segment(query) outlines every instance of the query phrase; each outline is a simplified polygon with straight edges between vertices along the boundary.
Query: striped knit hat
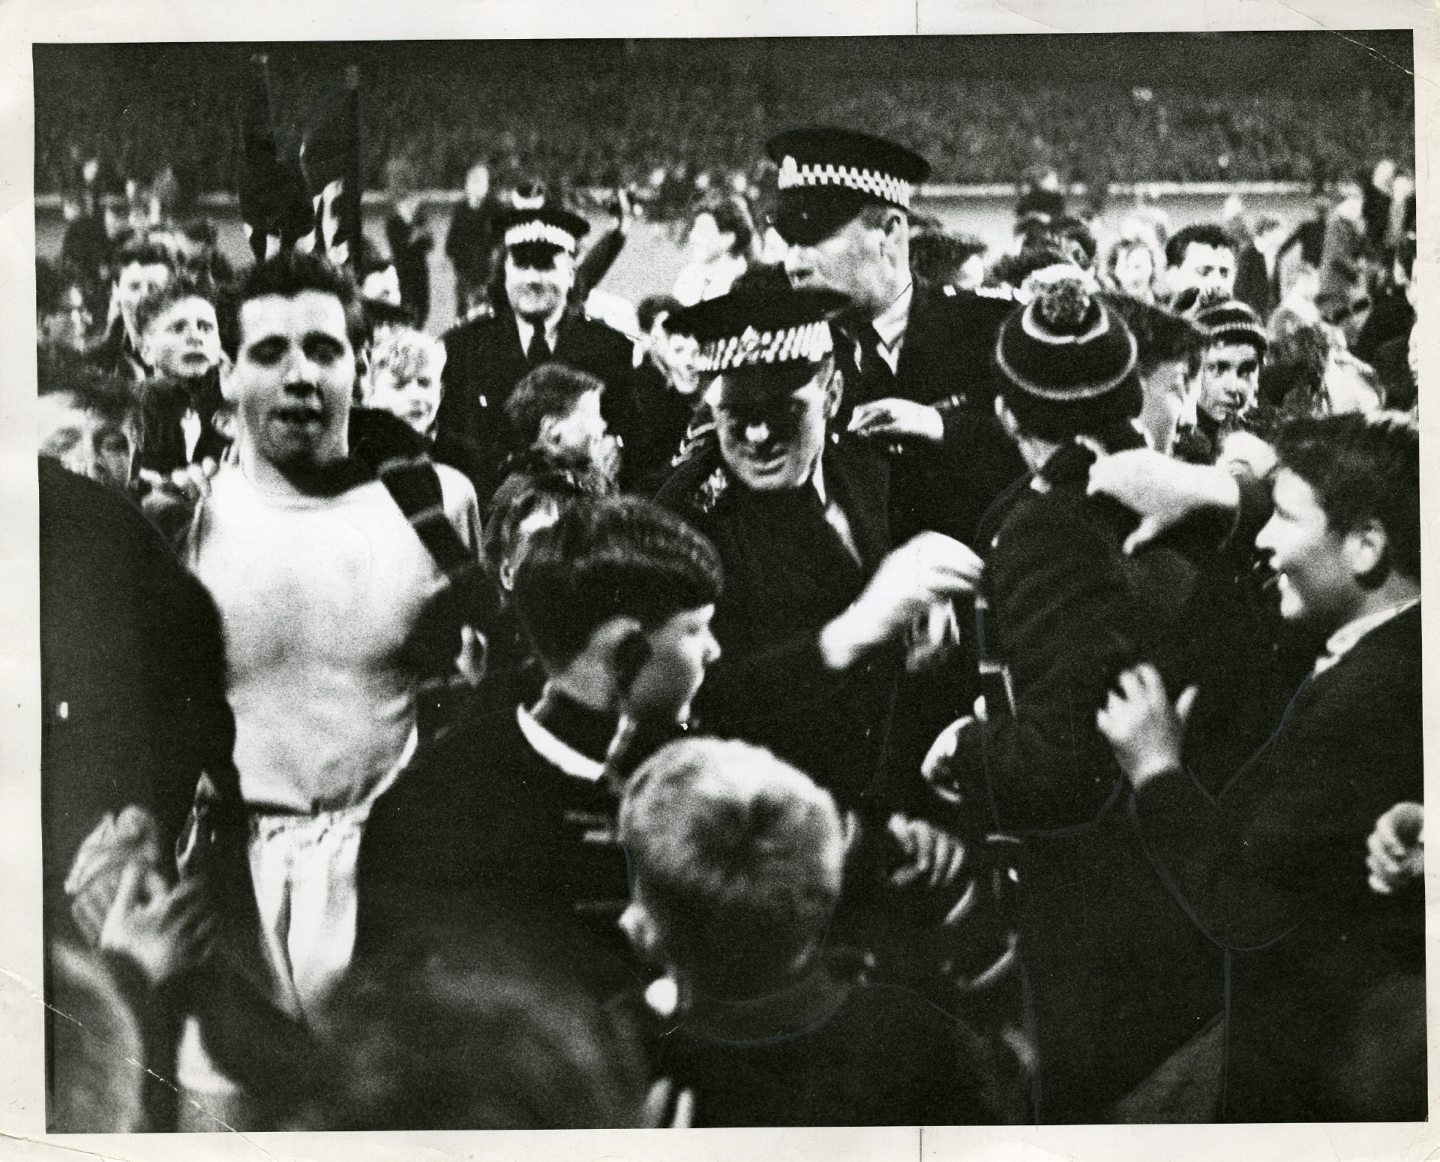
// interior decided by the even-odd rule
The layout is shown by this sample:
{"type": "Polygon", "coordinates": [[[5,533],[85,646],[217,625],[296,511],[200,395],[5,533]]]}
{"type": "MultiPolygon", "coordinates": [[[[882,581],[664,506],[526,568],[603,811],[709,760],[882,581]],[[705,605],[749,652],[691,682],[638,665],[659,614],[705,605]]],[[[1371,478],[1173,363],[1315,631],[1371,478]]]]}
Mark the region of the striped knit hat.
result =
{"type": "Polygon", "coordinates": [[[1206,333],[1208,343],[1244,343],[1254,346],[1260,356],[1264,355],[1268,346],[1268,339],[1258,316],[1250,306],[1240,300],[1222,300],[1201,306],[1193,315],[1194,320],[1206,333]]]}
{"type": "Polygon", "coordinates": [[[1002,326],[994,355],[1003,379],[1002,390],[1052,404],[1073,405],[1102,401],[1132,378],[1137,362],[1137,343],[1127,327],[1097,296],[1093,278],[1076,266],[1047,269],[1045,279],[1033,288],[1034,296],[1026,306],[1012,313],[1002,326]]]}

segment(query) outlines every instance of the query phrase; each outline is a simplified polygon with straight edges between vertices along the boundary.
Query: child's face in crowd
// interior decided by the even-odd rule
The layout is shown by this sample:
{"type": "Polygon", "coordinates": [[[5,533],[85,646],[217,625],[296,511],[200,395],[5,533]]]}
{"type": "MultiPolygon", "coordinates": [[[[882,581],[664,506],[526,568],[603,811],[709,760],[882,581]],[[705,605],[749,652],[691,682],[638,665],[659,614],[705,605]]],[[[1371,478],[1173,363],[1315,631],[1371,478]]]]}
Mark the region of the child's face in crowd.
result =
{"type": "Polygon", "coordinates": [[[1247,343],[1215,343],[1206,350],[1202,366],[1199,408],[1217,423],[1223,423],[1241,415],[1253,406],[1258,388],[1260,365],[1260,357],[1255,347],[1247,343]]]}
{"type": "Polygon", "coordinates": [[[677,613],[646,636],[651,652],[629,688],[630,713],[650,721],[682,723],[690,717],[692,703],[702,684],[708,667],[720,657],[720,647],[711,629],[716,606],[709,605],[696,609],[677,613]]]}
{"type": "Polygon", "coordinates": [[[191,378],[203,375],[216,366],[220,358],[220,342],[215,308],[209,301],[198,297],[180,299],[150,322],[143,337],[143,357],[158,374],[172,377],[191,378]]]}
{"type": "Polygon", "coordinates": [[[79,407],[72,396],[61,392],[42,395],[38,401],[40,417],[39,454],[57,460],[67,470],[123,491],[130,481],[137,441],[132,427],[79,407]]]}
{"type": "Polygon", "coordinates": [[[387,411],[403,420],[420,435],[428,435],[434,425],[441,399],[442,387],[440,376],[432,361],[426,360],[413,375],[401,380],[390,367],[376,367],[367,378],[366,406],[387,411]]]}
{"type": "Polygon", "coordinates": [[[1150,291],[1154,275],[1154,262],[1150,251],[1142,245],[1138,245],[1124,251],[1117,257],[1114,274],[1116,283],[1126,294],[1143,295],[1150,291]]]}
{"type": "Polygon", "coordinates": [[[1281,615],[1288,621],[1305,622],[1318,630],[1331,631],[1351,619],[1358,586],[1347,559],[1347,537],[1333,528],[1312,487],[1296,473],[1282,467],[1275,476],[1273,515],[1257,536],[1256,546],[1276,573],[1281,615]]]}

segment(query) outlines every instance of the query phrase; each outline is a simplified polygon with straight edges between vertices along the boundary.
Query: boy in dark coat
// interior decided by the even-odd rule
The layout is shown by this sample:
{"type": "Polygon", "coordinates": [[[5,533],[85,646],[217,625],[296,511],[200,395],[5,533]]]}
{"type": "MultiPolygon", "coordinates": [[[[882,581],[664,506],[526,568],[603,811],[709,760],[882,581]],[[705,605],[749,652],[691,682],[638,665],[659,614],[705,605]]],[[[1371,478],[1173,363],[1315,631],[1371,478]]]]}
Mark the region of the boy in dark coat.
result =
{"type": "Polygon", "coordinates": [[[1133,422],[1143,407],[1135,338],[1118,316],[1089,289],[1082,271],[1058,275],[1004,325],[994,356],[1000,373],[997,415],[1034,473],[989,512],[982,542],[988,552],[978,613],[983,702],[942,737],[932,755],[931,776],[967,800],[987,806],[995,829],[1023,839],[1017,919],[1022,961],[1031,983],[1040,1072],[1039,1117],[1044,1122],[1103,1120],[1109,1103],[1131,1089],[1221,1010],[1220,961],[1150,869],[1123,813],[1123,781],[1092,718],[1115,674],[1135,658],[1193,633],[1199,577],[1193,563],[1172,548],[1127,557],[1122,547],[1136,519],[1114,502],[1086,495],[1088,469],[1096,454],[1143,444],[1133,422]]]}
{"type": "Polygon", "coordinates": [[[669,744],[643,765],[625,791],[619,825],[633,871],[633,897],[621,923],[637,951],[668,974],[646,992],[653,1068],[693,1096],[696,1126],[965,1124],[997,1121],[976,1039],[947,1015],[906,990],[845,979],[825,964],[820,949],[840,895],[845,844],[840,816],[831,797],[798,771],[760,749],[734,742],[694,738],[669,744]]]}
{"type": "Polygon", "coordinates": [[[681,729],[706,668],[719,654],[709,628],[719,590],[720,568],[712,548],[684,524],[651,504],[638,500],[574,501],[552,526],[536,531],[515,573],[513,597],[521,625],[546,670],[547,682],[534,705],[496,704],[453,731],[376,802],[370,817],[359,857],[358,949],[366,955],[418,957],[428,948],[484,934],[498,921],[528,925],[532,919],[564,925],[576,938],[555,944],[555,953],[581,967],[593,957],[588,977],[601,996],[615,984],[601,963],[625,950],[615,925],[629,893],[625,859],[614,838],[616,770],[629,769],[653,732],[667,735],[681,729]]]}
{"type": "Polygon", "coordinates": [[[1423,980],[1423,899],[1374,895],[1367,886],[1364,846],[1376,819],[1397,801],[1419,801],[1422,790],[1418,435],[1401,419],[1346,415],[1294,422],[1278,439],[1273,515],[1255,542],[1276,570],[1283,618],[1330,636],[1310,676],[1301,684],[1272,737],[1215,797],[1184,773],[1181,745],[1194,691],[1188,689],[1172,708],[1159,674],[1147,664],[1125,673],[1098,719],[1136,793],[1131,811],[1157,867],[1199,923],[1228,951],[1231,979],[1223,1117],[1235,1121],[1397,1120],[1425,1117],[1424,1051],[1397,1057],[1369,1052],[1366,1060],[1383,1064],[1386,1084],[1375,1085],[1354,1065],[1384,1031],[1367,1023],[1366,1015],[1398,986],[1423,980]]]}

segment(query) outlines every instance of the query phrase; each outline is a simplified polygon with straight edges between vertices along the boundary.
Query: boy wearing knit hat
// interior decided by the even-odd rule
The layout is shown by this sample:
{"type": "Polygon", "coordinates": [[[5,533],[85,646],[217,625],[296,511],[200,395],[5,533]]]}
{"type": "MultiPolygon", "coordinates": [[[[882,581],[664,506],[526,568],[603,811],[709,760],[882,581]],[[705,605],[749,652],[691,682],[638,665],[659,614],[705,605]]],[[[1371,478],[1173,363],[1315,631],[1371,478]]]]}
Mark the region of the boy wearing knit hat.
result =
{"type": "Polygon", "coordinates": [[[1234,427],[1254,406],[1259,383],[1259,374],[1268,343],[1264,328],[1252,308],[1237,300],[1223,300],[1203,307],[1193,314],[1194,321],[1206,332],[1207,344],[1201,365],[1198,404],[1200,430],[1208,435],[1234,427]]]}
{"type": "Polygon", "coordinates": [[[1031,302],[1008,317],[996,342],[997,415],[1033,473],[1027,485],[1016,486],[986,516],[986,560],[980,596],[982,697],[976,711],[940,736],[926,764],[931,779],[969,799],[989,802],[999,829],[1025,837],[1017,920],[1033,1001],[1043,1100],[1037,1113],[1044,1122],[1105,1120],[1109,1106],[1148,1075],[1220,1009],[1218,961],[1149,867],[1128,826],[1119,773],[1092,721],[1111,680],[1138,650],[1152,655],[1174,635],[1190,633],[1195,569],[1175,551],[1161,548],[1131,559],[1122,548],[1135,520],[1115,503],[1086,495],[1087,470],[1098,452],[1142,446],[1135,422],[1143,407],[1135,338],[1078,267],[1048,271],[1031,302]]]}

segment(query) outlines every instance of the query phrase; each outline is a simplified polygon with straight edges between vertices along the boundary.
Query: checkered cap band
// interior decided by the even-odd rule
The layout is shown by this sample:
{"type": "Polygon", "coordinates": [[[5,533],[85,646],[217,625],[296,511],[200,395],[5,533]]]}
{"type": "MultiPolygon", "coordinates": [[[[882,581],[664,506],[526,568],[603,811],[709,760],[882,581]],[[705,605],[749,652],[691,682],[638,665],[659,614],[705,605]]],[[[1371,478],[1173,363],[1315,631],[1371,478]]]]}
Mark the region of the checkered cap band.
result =
{"type": "Polygon", "coordinates": [[[697,362],[697,370],[705,373],[718,372],[741,367],[792,362],[817,362],[834,349],[828,322],[818,321],[794,327],[762,332],[750,327],[743,334],[703,343],[697,362]]]}
{"type": "Polygon", "coordinates": [[[913,192],[912,184],[899,178],[875,170],[829,164],[825,165],[798,164],[793,156],[786,156],[781,165],[778,177],[778,188],[782,190],[800,187],[837,186],[862,192],[907,209],[910,205],[913,192]]]}
{"type": "Polygon", "coordinates": [[[505,231],[504,244],[508,248],[527,243],[546,243],[573,254],[576,248],[576,238],[561,227],[539,220],[532,219],[510,227],[505,231]]]}

